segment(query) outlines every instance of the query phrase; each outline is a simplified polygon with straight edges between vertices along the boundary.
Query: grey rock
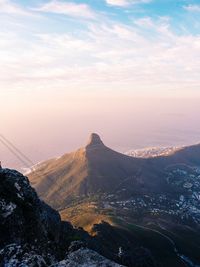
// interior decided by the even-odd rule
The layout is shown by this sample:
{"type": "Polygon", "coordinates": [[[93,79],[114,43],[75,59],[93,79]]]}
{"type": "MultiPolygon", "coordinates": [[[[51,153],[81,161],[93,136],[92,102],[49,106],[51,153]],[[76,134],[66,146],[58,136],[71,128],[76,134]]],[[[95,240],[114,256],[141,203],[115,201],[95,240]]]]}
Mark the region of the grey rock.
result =
{"type": "Polygon", "coordinates": [[[69,254],[67,259],[53,265],[50,267],[124,267],[107,259],[100,255],[96,252],[92,250],[85,248],[80,248],[80,249],[76,251],[69,254]]]}

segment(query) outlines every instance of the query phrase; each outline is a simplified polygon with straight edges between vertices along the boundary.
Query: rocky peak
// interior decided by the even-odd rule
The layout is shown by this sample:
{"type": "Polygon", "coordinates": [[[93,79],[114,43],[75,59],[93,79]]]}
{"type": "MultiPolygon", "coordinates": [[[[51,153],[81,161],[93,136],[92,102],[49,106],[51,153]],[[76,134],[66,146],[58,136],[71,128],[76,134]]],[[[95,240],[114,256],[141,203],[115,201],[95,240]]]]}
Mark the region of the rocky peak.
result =
{"type": "Polygon", "coordinates": [[[91,147],[98,146],[96,145],[100,146],[99,145],[105,146],[104,145],[99,135],[95,133],[92,133],[89,138],[89,140],[87,144],[86,148],[91,147]]]}

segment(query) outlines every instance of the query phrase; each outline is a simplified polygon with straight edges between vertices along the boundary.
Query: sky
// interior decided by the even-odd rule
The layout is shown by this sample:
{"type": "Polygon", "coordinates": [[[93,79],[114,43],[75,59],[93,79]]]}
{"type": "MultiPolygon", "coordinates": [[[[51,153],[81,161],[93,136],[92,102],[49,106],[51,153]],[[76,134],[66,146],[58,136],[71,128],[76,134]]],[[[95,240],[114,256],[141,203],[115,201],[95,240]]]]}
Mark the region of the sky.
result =
{"type": "MultiPolygon", "coordinates": [[[[200,126],[198,126],[200,89],[200,0],[62,0],[0,0],[0,104],[1,118],[0,133],[4,135],[22,150],[35,162],[64,153],[84,144],[90,132],[99,132],[108,144],[120,151],[151,145],[172,145],[199,142],[200,126]]],[[[15,167],[20,164],[4,147],[0,145],[0,156],[6,165],[15,167]]]]}

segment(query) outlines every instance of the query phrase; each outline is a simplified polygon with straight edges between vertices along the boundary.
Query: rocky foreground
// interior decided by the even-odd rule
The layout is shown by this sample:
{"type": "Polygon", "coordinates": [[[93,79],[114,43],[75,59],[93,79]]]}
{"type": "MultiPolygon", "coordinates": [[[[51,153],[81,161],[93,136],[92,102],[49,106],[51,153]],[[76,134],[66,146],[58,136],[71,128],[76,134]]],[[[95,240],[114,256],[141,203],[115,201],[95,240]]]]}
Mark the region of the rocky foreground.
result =
{"type": "Polygon", "coordinates": [[[61,221],[59,213],[40,200],[35,191],[30,185],[28,179],[18,172],[14,170],[4,169],[0,169],[0,267],[44,267],[48,266],[61,267],[93,267],[98,266],[107,267],[105,266],[114,267],[122,266],[103,257],[93,250],[87,248],[86,244],[91,242],[91,237],[81,229],[75,229],[70,223],[61,221]],[[75,240],[83,240],[83,243],[75,240]]]}

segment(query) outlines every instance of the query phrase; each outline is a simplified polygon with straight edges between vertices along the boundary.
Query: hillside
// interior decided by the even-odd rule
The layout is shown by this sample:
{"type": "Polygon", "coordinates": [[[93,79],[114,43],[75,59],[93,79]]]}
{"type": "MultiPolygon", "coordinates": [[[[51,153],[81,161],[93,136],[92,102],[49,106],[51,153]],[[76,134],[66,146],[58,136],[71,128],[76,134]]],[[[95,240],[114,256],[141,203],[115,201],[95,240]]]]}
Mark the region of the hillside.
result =
{"type": "MultiPolygon", "coordinates": [[[[183,164],[195,166],[199,164],[200,146],[196,146],[186,147],[168,156],[145,159],[132,157],[116,152],[104,145],[100,138],[97,134],[92,134],[86,146],[76,151],[62,156],[58,158],[49,160],[39,165],[33,172],[28,175],[32,185],[34,186],[41,197],[55,208],[61,209],[78,198],[90,196],[99,193],[114,194],[120,190],[124,189],[126,197],[135,194],[143,194],[151,192],[155,193],[172,192],[175,190],[164,178],[166,168],[175,164],[183,164]]],[[[120,195],[124,195],[122,191],[120,195]]]]}
{"type": "Polygon", "coordinates": [[[82,196],[98,192],[112,192],[115,186],[119,184],[125,179],[131,175],[136,175],[138,168],[138,162],[141,160],[132,160],[132,158],[125,156],[114,151],[105,146],[96,134],[92,134],[89,141],[86,146],[72,153],[63,155],[62,157],[45,162],[40,166],[33,173],[29,174],[29,178],[32,184],[36,189],[40,196],[56,207],[60,207],[70,202],[71,199],[77,196],[82,196]]]}

